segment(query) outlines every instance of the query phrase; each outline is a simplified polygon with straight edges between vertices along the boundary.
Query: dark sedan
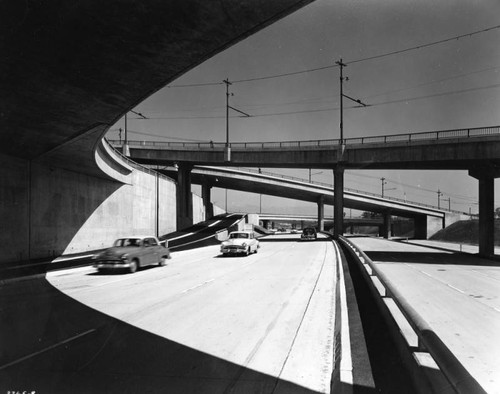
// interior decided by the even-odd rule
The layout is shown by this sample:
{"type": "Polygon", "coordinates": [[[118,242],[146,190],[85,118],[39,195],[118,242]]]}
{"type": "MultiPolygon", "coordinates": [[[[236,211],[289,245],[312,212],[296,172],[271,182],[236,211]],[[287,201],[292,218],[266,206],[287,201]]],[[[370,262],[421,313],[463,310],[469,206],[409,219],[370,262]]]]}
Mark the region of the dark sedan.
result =
{"type": "Polygon", "coordinates": [[[107,270],[127,270],[132,273],[136,272],[141,267],[157,264],[164,267],[166,260],[171,258],[169,249],[161,245],[157,238],[153,236],[149,236],[141,237],[135,236],[131,237],[119,238],[114,242],[113,246],[94,256],[94,267],[100,271],[107,270]]]}

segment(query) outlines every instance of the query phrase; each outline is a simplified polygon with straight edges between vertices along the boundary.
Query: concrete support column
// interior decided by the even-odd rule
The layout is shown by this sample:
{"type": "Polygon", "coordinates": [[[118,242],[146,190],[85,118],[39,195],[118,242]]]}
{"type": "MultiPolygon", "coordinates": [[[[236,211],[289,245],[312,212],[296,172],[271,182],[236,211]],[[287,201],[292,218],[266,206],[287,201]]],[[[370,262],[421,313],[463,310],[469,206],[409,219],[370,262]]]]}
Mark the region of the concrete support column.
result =
{"type": "Polygon", "coordinates": [[[181,164],[178,169],[177,201],[177,230],[193,225],[193,208],[191,186],[191,175],[192,165],[181,164]]]}
{"type": "Polygon", "coordinates": [[[344,180],[344,169],[341,165],[334,168],[334,231],[333,233],[334,239],[338,239],[343,233],[343,210],[344,206],[343,202],[344,180]]]}
{"type": "Polygon", "coordinates": [[[382,233],[382,237],[388,239],[391,235],[391,230],[390,232],[391,226],[391,216],[390,212],[385,212],[383,215],[383,220],[382,233]]]}
{"type": "Polygon", "coordinates": [[[485,176],[478,179],[479,181],[479,254],[483,256],[490,256],[494,255],[494,178],[485,176]]]}
{"type": "Polygon", "coordinates": [[[479,180],[479,255],[484,256],[490,256],[494,255],[494,232],[495,228],[494,223],[494,179],[500,177],[500,169],[492,166],[485,166],[487,167],[476,168],[472,170],[469,170],[469,175],[479,180]]]}
{"type": "Polygon", "coordinates": [[[207,184],[203,184],[202,187],[202,196],[203,202],[205,209],[205,216],[206,220],[211,219],[214,215],[213,210],[213,206],[211,202],[211,190],[212,186],[207,184]]]}
{"type": "Polygon", "coordinates": [[[317,211],[318,229],[320,231],[324,231],[324,201],[325,197],[326,196],[322,195],[318,198],[317,205],[317,211]]]}

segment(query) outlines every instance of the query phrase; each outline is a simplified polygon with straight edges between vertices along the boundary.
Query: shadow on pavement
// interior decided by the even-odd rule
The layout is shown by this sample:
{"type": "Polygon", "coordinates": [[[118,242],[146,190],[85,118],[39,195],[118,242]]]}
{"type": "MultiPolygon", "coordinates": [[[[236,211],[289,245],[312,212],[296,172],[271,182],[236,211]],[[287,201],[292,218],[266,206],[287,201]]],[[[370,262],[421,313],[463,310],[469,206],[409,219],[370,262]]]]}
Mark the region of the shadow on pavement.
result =
{"type": "Polygon", "coordinates": [[[60,292],[44,279],[8,283],[0,288],[0,332],[2,339],[0,358],[0,392],[6,392],[67,393],[204,393],[245,392],[270,393],[278,386],[280,392],[301,393],[314,393],[308,389],[224,360],[150,333],[94,310],[60,292]],[[238,380],[244,374],[244,380],[238,380]]]}
{"type": "Polygon", "coordinates": [[[470,265],[479,266],[498,266],[500,263],[490,260],[481,258],[474,255],[461,253],[445,252],[407,252],[385,251],[365,251],[365,253],[372,261],[377,262],[411,263],[430,264],[470,265]]]}

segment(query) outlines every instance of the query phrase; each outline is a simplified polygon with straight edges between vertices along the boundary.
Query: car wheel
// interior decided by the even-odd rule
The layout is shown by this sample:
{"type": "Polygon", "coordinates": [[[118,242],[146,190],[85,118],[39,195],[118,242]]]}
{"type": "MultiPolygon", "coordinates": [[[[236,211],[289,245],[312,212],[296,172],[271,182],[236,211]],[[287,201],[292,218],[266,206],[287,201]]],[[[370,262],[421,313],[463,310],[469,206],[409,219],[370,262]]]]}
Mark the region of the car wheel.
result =
{"type": "Polygon", "coordinates": [[[159,266],[165,266],[166,264],[167,257],[163,256],[162,256],[159,262],[159,266]]]}
{"type": "Polygon", "coordinates": [[[135,259],[131,261],[129,268],[129,272],[131,273],[135,273],[139,267],[139,263],[137,259],[135,259]]]}

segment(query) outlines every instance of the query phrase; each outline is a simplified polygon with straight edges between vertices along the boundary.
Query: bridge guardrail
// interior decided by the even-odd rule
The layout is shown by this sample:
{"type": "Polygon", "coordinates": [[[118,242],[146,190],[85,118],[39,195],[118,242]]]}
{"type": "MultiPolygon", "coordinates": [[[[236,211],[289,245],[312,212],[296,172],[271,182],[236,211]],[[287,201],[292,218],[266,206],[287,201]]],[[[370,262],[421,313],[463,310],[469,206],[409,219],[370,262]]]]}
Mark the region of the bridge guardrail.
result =
{"type": "MultiPolygon", "coordinates": [[[[415,310],[405,299],[392,282],[378,268],[365,253],[350,241],[344,237],[340,237],[340,241],[356,256],[358,261],[363,265],[362,270],[371,278],[372,286],[376,288],[380,296],[386,299],[388,298],[392,299],[418,338],[418,344],[416,349],[409,344],[406,337],[403,338],[410,352],[422,352],[430,354],[442,372],[444,376],[452,386],[456,393],[463,394],[486,394],[486,392],[465,368],[429,325],[415,310]],[[377,286],[373,278],[377,279],[383,287],[382,289],[377,286]]],[[[394,315],[389,311],[389,312],[394,320],[394,315]]]]}
{"type": "MultiPolygon", "coordinates": [[[[486,127],[479,127],[410,133],[375,136],[348,138],[343,140],[343,145],[357,145],[397,143],[405,142],[410,143],[415,142],[462,138],[471,138],[500,135],[500,126],[490,126],[486,127]]],[[[266,142],[233,142],[228,144],[231,149],[258,149],[311,148],[328,148],[337,147],[341,144],[341,139],[327,139],[323,140],[282,141],[266,142]]],[[[132,146],[156,147],[166,149],[188,149],[221,150],[226,148],[226,143],[208,141],[204,142],[139,141],[130,140],[127,143],[132,146]]],[[[113,145],[122,145],[124,141],[108,140],[113,145]]]]}
{"type": "MultiPolygon", "coordinates": [[[[344,191],[380,198],[406,204],[409,204],[425,208],[429,208],[441,211],[447,211],[447,212],[465,215],[472,216],[465,212],[443,208],[428,204],[406,200],[400,198],[388,196],[384,196],[384,197],[380,194],[349,188],[344,187],[344,191]]],[[[245,171],[254,174],[265,175],[298,182],[307,183],[333,189],[334,187],[332,184],[328,184],[323,182],[311,181],[301,178],[288,175],[272,173],[270,172],[258,170],[247,168],[238,168],[238,171],[245,171]]]]}

